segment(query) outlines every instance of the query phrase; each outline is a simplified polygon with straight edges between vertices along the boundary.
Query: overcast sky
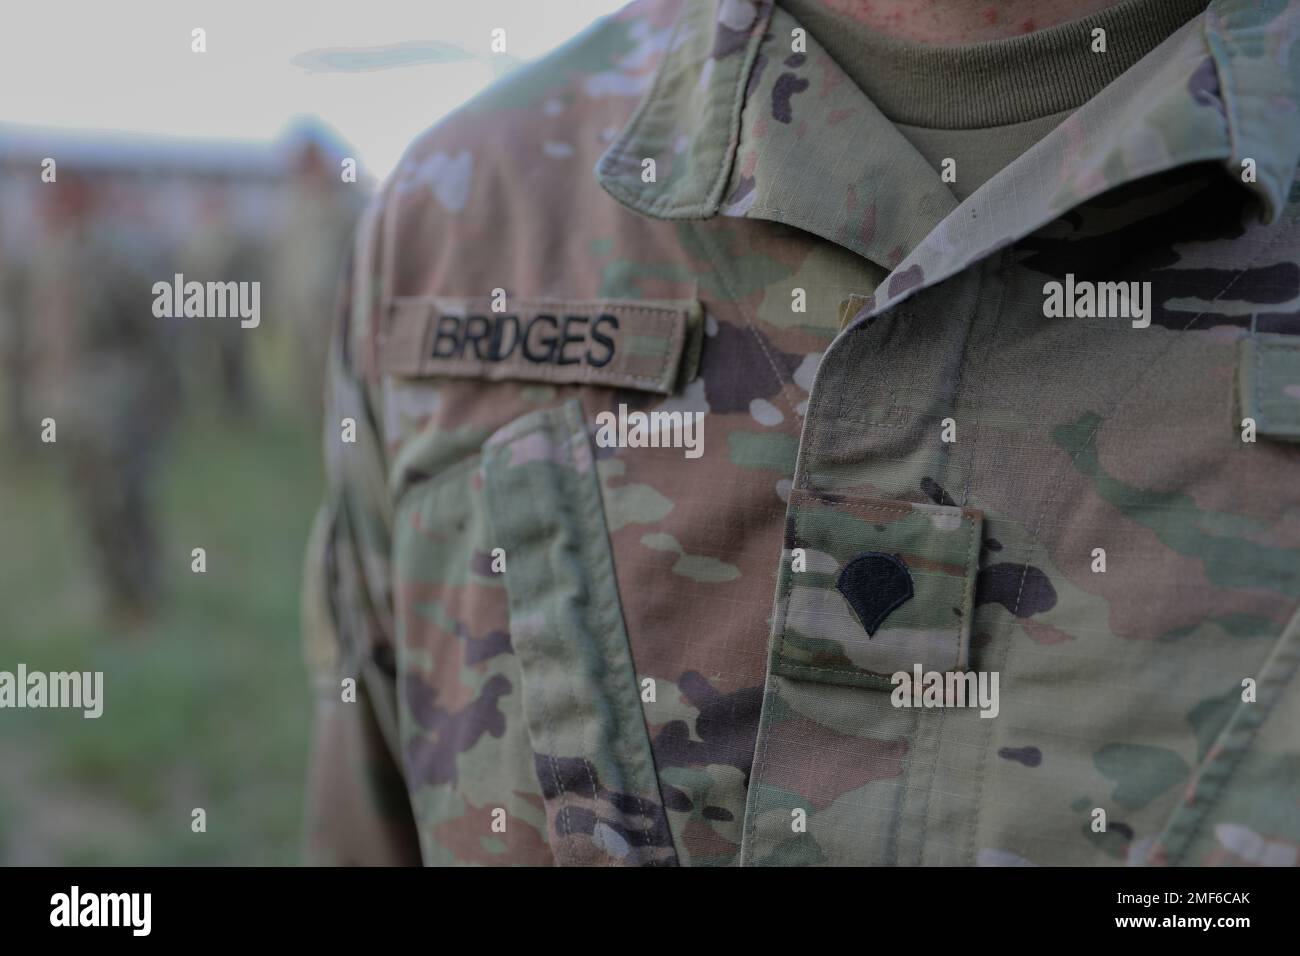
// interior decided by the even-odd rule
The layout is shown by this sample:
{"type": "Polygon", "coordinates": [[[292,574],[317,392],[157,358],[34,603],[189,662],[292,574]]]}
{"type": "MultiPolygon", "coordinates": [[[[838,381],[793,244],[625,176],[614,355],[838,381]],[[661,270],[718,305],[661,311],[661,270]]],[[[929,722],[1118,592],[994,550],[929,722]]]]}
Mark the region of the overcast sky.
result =
{"type": "Polygon", "coordinates": [[[0,122],[86,130],[103,129],[171,136],[267,141],[273,139],[299,114],[316,114],[351,144],[365,169],[381,178],[392,169],[405,146],[421,131],[487,85],[512,60],[530,60],[559,45],[598,17],[622,7],[624,0],[161,0],[62,0],[56,3],[27,3],[5,2],[0,51],[0,122]],[[507,60],[490,52],[491,34],[498,27],[506,29],[507,60]],[[191,53],[191,30],[206,29],[207,53],[191,53]]]}

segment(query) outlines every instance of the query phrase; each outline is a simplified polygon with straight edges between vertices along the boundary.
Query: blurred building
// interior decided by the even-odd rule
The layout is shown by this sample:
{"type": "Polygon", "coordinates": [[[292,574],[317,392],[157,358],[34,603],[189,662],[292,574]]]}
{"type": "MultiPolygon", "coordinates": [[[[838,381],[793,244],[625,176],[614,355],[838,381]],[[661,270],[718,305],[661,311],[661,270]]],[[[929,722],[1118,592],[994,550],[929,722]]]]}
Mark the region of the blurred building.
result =
{"type": "Polygon", "coordinates": [[[355,220],[371,188],[365,175],[342,176],[349,149],[319,122],[301,121],[275,144],[186,142],[113,134],[90,134],[0,127],[0,375],[8,446],[15,451],[34,448],[47,415],[57,420],[60,463],[94,552],[108,599],[132,617],[146,612],[156,590],[156,529],[149,489],[166,433],[185,399],[199,392],[234,416],[247,415],[261,400],[252,353],[270,354],[275,378],[297,382],[293,403],[310,420],[317,410],[334,294],[355,220]],[[260,283],[257,328],[243,328],[238,318],[158,317],[153,310],[153,285],[181,273],[186,281],[260,283]]]}

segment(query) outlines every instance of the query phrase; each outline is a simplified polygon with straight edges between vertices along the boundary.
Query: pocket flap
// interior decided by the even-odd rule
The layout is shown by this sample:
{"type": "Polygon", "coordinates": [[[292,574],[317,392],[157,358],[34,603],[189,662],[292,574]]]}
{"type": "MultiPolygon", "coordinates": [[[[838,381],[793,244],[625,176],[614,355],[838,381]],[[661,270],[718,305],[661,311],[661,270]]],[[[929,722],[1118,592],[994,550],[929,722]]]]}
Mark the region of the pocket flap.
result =
{"type": "Polygon", "coordinates": [[[552,852],[561,865],[676,865],[677,859],[661,798],[618,593],[592,447],[579,402],[572,400],[557,408],[539,410],[499,430],[485,443],[482,473],[493,543],[504,549],[508,563],[504,577],[510,612],[510,638],[521,670],[524,708],[535,767],[546,806],[552,852]]]}

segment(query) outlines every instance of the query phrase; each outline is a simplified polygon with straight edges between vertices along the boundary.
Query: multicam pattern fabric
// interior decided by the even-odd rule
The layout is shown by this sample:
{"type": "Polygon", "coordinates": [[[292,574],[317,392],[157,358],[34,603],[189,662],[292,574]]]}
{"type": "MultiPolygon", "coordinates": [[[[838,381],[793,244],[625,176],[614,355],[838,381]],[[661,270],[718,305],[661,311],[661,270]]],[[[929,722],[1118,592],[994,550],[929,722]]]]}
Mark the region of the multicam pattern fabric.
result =
{"type": "Polygon", "coordinates": [[[1300,314],[1297,76],[1300,3],[1218,0],[962,203],[815,42],[791,54],[792,18],[768,2],[643,0],[500,84],[418,140],[364,219],[336,338],[325,446],[332,481],[308,563],[308,648],[321,692],[314,841],[320,860],[444,864],[1295,864],[1300,850],[1300,448],[1293,440],[1300,314]],[[633,387],[440,375],[435,361],[403,375],[385,373],[378,351],[397,299],[490,297],[498,287],[521,300],[698,302],[706,323],[698,370],[666,395],[633,387]],[[999,674],[1000,710],[895,707],[885,681],[853,679],[912,664],[999,674]],[[704,414],[706,443],[698,460],[669,447],[605,448],[594,441],[596,415],[619,407],[704,414]],[[915,591],[870,637],[834,581],[863,552],[899,556],[915,591]],[[1149,327],[1122,317],[1046,317],[1044,284],[1073,281],[1150,283],[1149,327]],[[346,677],[361,689],[355,704],[339,698],[346,677]],[[339,440],[342,419],[356,422],[356,442],[339,440]]]}

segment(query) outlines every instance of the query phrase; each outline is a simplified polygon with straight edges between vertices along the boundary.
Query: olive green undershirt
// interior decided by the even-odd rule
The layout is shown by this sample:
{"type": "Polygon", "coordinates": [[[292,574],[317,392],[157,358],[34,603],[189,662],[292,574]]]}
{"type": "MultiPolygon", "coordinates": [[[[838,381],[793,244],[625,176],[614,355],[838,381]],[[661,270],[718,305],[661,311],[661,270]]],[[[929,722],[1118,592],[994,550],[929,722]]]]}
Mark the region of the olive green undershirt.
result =
{"type": "Polygon", "coordinates": [[[1208,0],[1125,0],[1093,15],[1025,35],[983,43],[953,46],[920,44],[892,39],[826,7],[823,0],[778,0],[937,171],[948,156],[956,160],[956,180],[947,186],[963,200],[1208,5],[1208,0]],[[1105,29],[1107,52],[1093,52],[1093,29],[1105,29]]]}
{"type": "Polygon", "coordinates": [[[982,128],[960,129],[932,128],[895,122],[896,127],[934,169],[941,170],[944,158],[955,159],[955,180],[947,184],[958,200],[963,200],[989,179],[1045,136],[1073,111],[1065,111],[1006,125],[982,128]]]}

